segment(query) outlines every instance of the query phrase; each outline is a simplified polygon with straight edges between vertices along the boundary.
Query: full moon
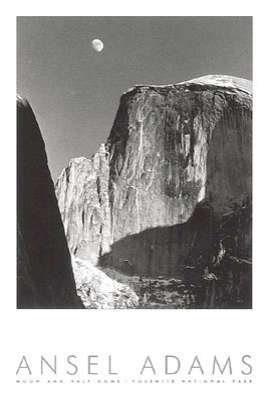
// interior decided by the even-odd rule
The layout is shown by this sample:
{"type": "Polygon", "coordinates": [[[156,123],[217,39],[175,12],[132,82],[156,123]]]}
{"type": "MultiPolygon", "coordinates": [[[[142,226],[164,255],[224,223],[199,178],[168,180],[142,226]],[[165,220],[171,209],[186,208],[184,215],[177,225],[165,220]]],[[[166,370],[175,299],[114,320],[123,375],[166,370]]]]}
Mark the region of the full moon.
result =
{"type": "Polygon", "coordinates": [[[104,46],[103,42],[99,39],[95,39],[93,40],[92,41],[92,46],[95,51],[100,52],[103,50],[104,46]]]}

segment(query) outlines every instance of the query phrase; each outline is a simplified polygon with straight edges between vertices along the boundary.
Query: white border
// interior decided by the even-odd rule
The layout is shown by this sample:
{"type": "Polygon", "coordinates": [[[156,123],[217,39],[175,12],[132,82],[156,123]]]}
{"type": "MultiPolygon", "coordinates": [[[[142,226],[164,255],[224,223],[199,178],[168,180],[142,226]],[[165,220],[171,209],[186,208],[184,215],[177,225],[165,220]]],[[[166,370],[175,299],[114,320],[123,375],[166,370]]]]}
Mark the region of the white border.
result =
{"type": "Polygon", "coordinates": [[[266,44],[267,32],[265,7],[252,7],[252,1],[218,2],[213,1],[191,2],[187,4],[166,1],[161,6],[155,1],[136,1],[126,6],[126,1],[109,2],[100,1],[94,5],[84,1],[60,2],[46,0],[43,4],[32,1],[10,1],[2,11],[1,33],[2,47],[1,73],[2,81],[1,108],[4,121],[2,125],[1,180],[1,236],[2,252],[1,279],[2,333],[3,358],[1,363],[2,398],[41,399],[55,398],[71,399],[86,395],[98,398],[138,399],[151,398],[178,398],[186,396],[190,399],[202,398],[233,399],[265,398],[267,331],[264,323],[267,312],[266,219],[267,211],[266,180],[268,143],[266,130],[267,56],[266,44]],[[254,309],[237,311],[197,310],[184,311],[168,310],[134,310],[104,311],[66,310],[20,311],[15,309],[15,137],[14,101],[15,89],[15,31],[15,15],[254,15],[254,85],[255,89],[254,128],[254,309]],[[128,354],[134,360],[145,354],[182,353],[186,354],[215,352],[225,354],[253,353],[255,358],[255,383],[248,385],[191,385],[187,386],[151,385],[114,386],[108,385],[80,386],[19,386],[14,384],[14,378],[17,355],[23,352],[41,352],[59,352],[113,353],[123,358],[128,354]]]}

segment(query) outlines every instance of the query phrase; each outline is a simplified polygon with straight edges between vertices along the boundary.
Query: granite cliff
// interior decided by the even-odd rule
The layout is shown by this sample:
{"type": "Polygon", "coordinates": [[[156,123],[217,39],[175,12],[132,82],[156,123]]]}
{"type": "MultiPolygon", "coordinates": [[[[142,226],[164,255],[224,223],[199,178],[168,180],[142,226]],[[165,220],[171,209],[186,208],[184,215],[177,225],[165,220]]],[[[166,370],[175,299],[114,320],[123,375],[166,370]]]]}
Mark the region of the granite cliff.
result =
{"type": "Polygon", "coordinates": [[[56,184],[56,193],[70,251],[81,259],[88,259],[96,265],[114,268],[128,274],[155,277],[160,275],[185,277],[185,266],[200,266],[202,272],[206,266],[211,267],[221,253],[249,260],[251,255],[251,153],[252,115],[252,95],[251,82],[236,77],[208,76],[177,84],[156,86],[152,85],[137,85],[122,95],[119,108],[108,140],[92,158],[74,158],[62,172],[56,184]],[[241,212],[246,213],[246,218],[241,218],[241,212]]]}

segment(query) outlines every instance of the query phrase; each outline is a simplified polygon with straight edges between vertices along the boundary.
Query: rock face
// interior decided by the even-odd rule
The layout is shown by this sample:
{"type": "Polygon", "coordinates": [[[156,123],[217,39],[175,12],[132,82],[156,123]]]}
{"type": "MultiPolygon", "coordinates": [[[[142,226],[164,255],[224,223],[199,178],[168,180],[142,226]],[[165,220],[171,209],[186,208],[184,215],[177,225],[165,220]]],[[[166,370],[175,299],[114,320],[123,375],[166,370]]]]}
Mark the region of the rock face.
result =
{"type": "Polygon", "coordinates": [[[18,97],[17,102],[17,224],[18,230],[17,253],[18,257],[17,270],[17,308],[82,308],[82,304],[77,296],[69,252],[60,215],[52,181],[47,163],[45,148],[41,133],[33,112],[28,102],[18,97]]]}
{"type": "Polygon", "coordinates": [[[229,231],[223,222],[238,209],[247,208],[250,215],[251,193],[251,159],[252,103],[251,83],[247,80],[223,76],[208,76],[178,84],[162,86],[136,86],[123,94],[109,138],[92,159],[85,158],[73,159],[60,176],[56,185],[56,192],[70,250],[82,258],[90,258],[104,266],[112,266],[126,273],[153,276],[163,275],[172,276],[181,275],[185,264],[206,265],[217,255],[219,245],[226,235],[231,237],[236,256],[251,257],[251,234],[250,221],[243,225],[234,218],[229,231]]]}
{"type": "Polygon", "coordinates": [[[97,268],[88,260],[83,260],[73,256],[72,261],[73,269],[76,281],[77,291],[83,302],[86,309],[107,309],[130,308],[137,308],[139,304],[139,298],[133,289],[126,284],[110,278],[107,274],[97,268]]]}
{"type": "Polygon", "coordinates": [[[71,160],[68,167],[62,171],[55,188],[61,214],[70,250],[74,254],[79,258],[88,259],[95,265],[99,256],[106,253],[110,250],[111,238],[111,218],[109,198],[109,155],[106,150],[104,145],[101,145],[99,151],[90,159],[81,157],[71,160]]]}

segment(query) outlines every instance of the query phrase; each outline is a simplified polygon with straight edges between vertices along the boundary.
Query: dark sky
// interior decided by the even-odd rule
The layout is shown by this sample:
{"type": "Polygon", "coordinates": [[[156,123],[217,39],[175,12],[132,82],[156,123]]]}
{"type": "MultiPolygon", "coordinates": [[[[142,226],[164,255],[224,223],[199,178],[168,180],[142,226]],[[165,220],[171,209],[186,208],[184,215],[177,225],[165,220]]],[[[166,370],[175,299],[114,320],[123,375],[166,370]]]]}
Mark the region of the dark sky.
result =
{"type": "Polygon", "coordinates": [[[79,156],[89,156],[97,150],[100,143],[105,141],[111,129],[121,94],[134,84],[165,84],[178,82],[209,74],[223,74],[252,79],[252,21],[250,17],[20,17],[17,21],[18,38],[17,45],[17,92],[29,100],[38,120],[46,145],[50,168],[54,181],[70,159],[79,156]],[[100,53],[95,52],[90,45],[93,38],[100,38],[104,43],[104,50],[100,53]]]}

